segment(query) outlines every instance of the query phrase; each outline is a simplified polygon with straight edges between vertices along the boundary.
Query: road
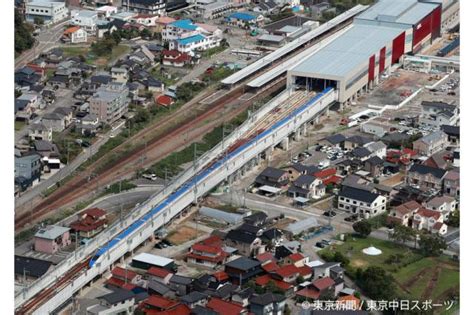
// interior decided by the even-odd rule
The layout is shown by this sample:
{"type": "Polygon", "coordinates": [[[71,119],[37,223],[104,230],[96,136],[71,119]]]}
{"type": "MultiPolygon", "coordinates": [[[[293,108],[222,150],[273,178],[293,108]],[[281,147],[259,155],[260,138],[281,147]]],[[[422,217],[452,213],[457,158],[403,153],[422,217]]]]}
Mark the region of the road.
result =
{"type": "Polygon", "coordinates": [[[109,140],[110,136],[114,136],[120,133],[126,123],[123,121],[121,124],[112,129],[104,135],[99,135],[97,141],[92,144],[89,148],[83,150],[72,162],[61,169],[56,173],[47,179],[30,188],[15,199],[15,208],[22,206],[29,202],[32,204],[34,199],[40,196],[41,193],[64,178],[75,172],[77,168],[89,158],[98,152],[101,146],[105,144],[109,140]]]}
{"type": "Polygon", "coordinates": [[[24,66],[29,62],[34,59],[42,53],[49,50],[54,47],[58,42],[62,35],[64,30],[63,27],[70,19],[62,22],[51,27],[43,27],[40,33],[36,38],[38,42],[37,42],[33,48],[27,51],[23,52],[20,56],[15,59],[15,70],[24,66]]]}

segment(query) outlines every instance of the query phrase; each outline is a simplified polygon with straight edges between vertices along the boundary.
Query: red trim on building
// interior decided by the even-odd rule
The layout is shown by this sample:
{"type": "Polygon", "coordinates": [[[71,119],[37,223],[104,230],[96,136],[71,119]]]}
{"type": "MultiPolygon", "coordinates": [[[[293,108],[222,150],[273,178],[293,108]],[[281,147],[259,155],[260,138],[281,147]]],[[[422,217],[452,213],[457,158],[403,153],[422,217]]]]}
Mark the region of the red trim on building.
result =
{"type": "Polygon", "coordinates": [[[432,24],[433,12],[432,12],[424,18],[417,24],[414,26],[413,33],[413,51],[414,53],[422,47],[418,44],[420,43],[427,37],[431,34],[432,30],[432,24]]]}
{"type": "Polygon", "coordinates": [[[441,6],[439,6],[433,11],[432,16],[432,40],[435,38],[440,36],[441,30],[442,11],[441,6]]]}
{"type": "Polygon", "coordinates": [[[368,81],[369,79],[369,82],[374,80],[375,74],[375,55],[373,55],[369,58],[368,81]]]}
{"type": "Polygon", "coordinates": [[[382,73],[384,71],[385,67],[386,51],[386,47],[384,47],[380,50],[379,59],[379,73],[382,73]]]}
{"type": "Polygon", "coordinates": [[[398,62],[400,57],[403,55],[405,48],[405,32],[403,32],[393,40],[392,45],[392,59],[391,63],[392,65],[398,62]]]}

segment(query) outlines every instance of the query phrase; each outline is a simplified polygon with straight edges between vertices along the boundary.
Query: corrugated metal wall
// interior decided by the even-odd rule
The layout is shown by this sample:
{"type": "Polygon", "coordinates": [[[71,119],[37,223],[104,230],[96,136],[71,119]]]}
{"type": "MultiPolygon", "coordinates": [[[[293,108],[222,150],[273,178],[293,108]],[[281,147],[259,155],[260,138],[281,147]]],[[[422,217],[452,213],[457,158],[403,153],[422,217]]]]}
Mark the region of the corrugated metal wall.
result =
{"type": "Polygon", "coordinates": [[[399,58],[404,54],[405,42],[405,32],[403,32],[397,37],[393,40],[392,45],[392,59],[391,63],[392,65],[398,62],[399,58]]]}
{"type": "Polygon", "coordinates": [[[432,39],[433,39],[440,36],[441,29],[442,15],[442,10],[441,6],[439,6],[433,11],[432,16],[432,39]]]}

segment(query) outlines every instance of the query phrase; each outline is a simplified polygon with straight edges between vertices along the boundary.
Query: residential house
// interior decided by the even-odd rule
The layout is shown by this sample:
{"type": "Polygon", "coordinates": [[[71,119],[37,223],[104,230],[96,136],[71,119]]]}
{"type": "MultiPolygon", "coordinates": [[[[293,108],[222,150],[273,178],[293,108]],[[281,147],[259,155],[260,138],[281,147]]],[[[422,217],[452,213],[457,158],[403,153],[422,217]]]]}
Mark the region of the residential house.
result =
{"type": "Polygon", "coordinates": [[[335,168],[326,168],[328,169],[321,170],[314,173],[313,174],[316,178],[320,179],[324,185],[328,185],[333,184],[331,185],[339,184],[342,180],[342,178],[336,175],[337,173],[337,169],[335,168]]]}
{"type": "Polygon", "coordinates": [[[360,131],[364,133],[375,135],[377,138],[381,138],[387,134],[390,130],[391,129],[390,125],[385,122],[381,122],[373,120],[374,121],[369,121],[364,123],[360,125],[360,131]]]}
{"type": "Polygon", "coordinates": [[[297,252],[298,253],[294,253],[284,258],[283,263],[285,265],[291,264],[296,266],[297,267],[302,267],[306,265],[307,262],[308,264],[309,258],[302,255],[301,253],[297,252]]]}
{"type": "Polygon", "coordinates": [[[273,283],[286,297],[290,297],[294,295],[295,290],[295,286],[293,284],[285,282],[276,278],[272,277],[272,275],[270,274],[266,274],[261,276],[260,276],[255,279],[255,284],[260,287],[265,288],[269,283],[273,283]]]}
{"type": "Polygon", "coordinates": [[[225,264],[225,268],[224,270],[229,277],[233,284],[238,284],[238,285],[247,283],[250,279],[262,273],[261,265],[259,261],[245,257],[240,257],[225,264]]]}
{"type": "Polygon", "coordinates": [[[459,119],[459,107],[455,105],[449,104],[442,102],[435,102],[421,101],[422,112],[418,122],[431,126],[439,127],[443,125],[456,125],[459,119]]]}
{"type": "Polygon", "coordinates": [[[365,159],[364,170],[371,173],[370,174],[373,178],[378,177],[383,173],[384,165],[384,160],[377,156],[373,156],[366,160],[365,159]]]}
{"type": "Polygon", "coordinates": [[[153,295],[157,294],[163,297],[168,298],[175,298],[176,296],[173,290],[167,285],[157,281],[150,279],[148,282],[148,294],[153,295]]]}
{"type": "Polygon", "coordinates": [[[373,141],[369,138],[362,136],[355,135],[345,139],[343,147],[349,149],[354,149],[358,147],[362,147],[372,142],[373,141]]]}
{"type": "Polygon", "coordinates": [[[186,255],[187,262],[189,263],[207,267],[212,268],[216,268],[224,264],[225,264],[228,254],[224,251],[223,247],[223,243],[221,239],[216,236],[211,236],[192,245],[189,251],[186,255]]]}
{"type": "Polygon", "coordinates": [[[342,308],[346,310],[352,311],[356,311],[360,309],[361,307],[361,300],[353,295],[346,295],[339,297],[337,300],[338,305],[343,305],[342,308]]]}
{"type": "Polygon", "coordinates": [[[15,263],[14,267],[15,273],[15,283],[19,282],[22,283],[26,282],[33,281],[41,277],[45,274],[51,269],[52,263],[48,261],[37,259],[30,257],[24,257],[15,255],[15,263]]]}
{"type": "Polygon", "coordinates": [[[292,182],[298,178],[299,176],[308,174],[312,174],[320,170],[319,169],[319,168],[315,166],[311,166],[305,165],[298,163],[294,164],[293,164],[285,169],[289,176],[289,180],[292,182]]]}
{"type": "Polygon", "coordinates": [[[200,13],[204,19],[215,19],[226,15],[239,5],[238,3],[228,2],[220,0],[214,1],[216,0],[198,0],[197,9],[200,13]]]}
{"type": "Polygon", "coordinates": [[[86,116],[82,118],[76,123],[75,127],[82,135],[87,136],[94,136],[97,132],[97,131],[100,126],[99,118],[94,114],[87,114],[86,116]]]}
{"type": "Polygon", "coordinates": [[[246,28],[250,26],[257,26],[262,24],[264,20],[264,16],[261,14],[250,12],[234,12],[229,15],[226,19],[226,20],[229,24],[237,26],[242,28],[246,28]]]}
{"type": "Polygon", "coordinates": [[[325,300],[329,298],[334,298],[335,294],[335,281],[329,277],[324,277],[326,278],[321,278],[313,281],[310,285],[296,292],[296,296],[302,298],[313,301],[321,298],[321,299],[325,300]]]}
{"type": "Polygon", "coordinates": [[[345,142],[346,138],[344,135],[340,134],[336,134],[329,136],[322,140],[318,142],[319,145],[323,145],[335,147],[343,147],[345,142]]]}
{"type": "Polygon", "coordinates": [[[103,86],[102,85],[90,99],[90,113],[96,115],[100,122],[110,124],[117,120],[125,114],[128,108],[129,99],[128,96],[128,89],[125,83],[114,83],[116,82],[103,86]]]}
{"type": "Polygon", "coordinates": [[[414,164],[409,170],[407,174],[406,179],[407,184],[417,187],[423,190],[427,190],[432,189],[441,190],[443,187],[443,180],[448,171],[441,169],[419,164],[414,164]]]}
{"type": "MultiPolygon", "coordinates": [[[[212,297],[206,305],[206,307],[217,314],[236,315],[243,315],[248,314],[248,313],[247,309],[236,303],[228,302],[218,298],[212,297]]],[[[206,310],[203,314],[207,314],[211,315],[214,314],[206,310]]]]}
{"type": "Polygon", "coordinates": [[[156,295],[151,295],[136,307],[146,314],[150,314],[162,312],[169,311],[178,307],[180,303],[174,300],[166,298],[156,295]]]}
{"type": "Polygon", "coordinates": [[[256,185],[258,186],[262,186],[266,185],[280,188],[287,185],[289,182],[288,172],[275,168],[271,167],[268,167],[260,173],[257,177],[255,181],[256,185]]]}
{"type": "Polygon", "coordinates": [[[117,13],[118,12],[118,8],[114,6],[107,5],[103,5],[95,9],[98,12],[99,18],[108,18],[117,13]]]}
{"type": "Polygon", "coordinates": [[[268,217],[269,216],[265,213],[261,211],[256,211],[256,212],[243,218],[244,222],[250,225],[257,226],[263,226],[266,221],[268,217]]]}
{"type": "Polygon", "coordinates": [[[202,293],[197,291],[192,291],[192,292],[180,298],[180,301],[186,305],[191,308],[193,308],[198,305],[203,306],[205,306],[208,300],[208,295],[202,293]]]}
{"type": "Polygon", "coordinates": [[[29,153],[22,156],[15,156],[15,178],[21,185],[23,190],[29,186],[36,180],[40,179],[42,166],[41,163],[41,156],[36,153],[29,153]]]}
{"type": "Polygon", "coordinates": [[[338,209],[343,210],[349,212],[353,214],[359,214],[359,216],[365,218],[369,218],[380,214],[386,211],[387,208],[386,197],[379,194],[370,192],[365,190],[344,186],[340,192],[338,198],[338,209]]]}
{"type": "Polygon", "coordinates": [[[165,285],[169,283],[169,279],[173,276],[173,272],[165,268],[157,267],[152,267],[147,270],[147,276],[150,281],[155,281],[159,283],[165,284],[165,285]]]}
{"type": "Polygon", "coordinates": [[[69,11],[66,6],[64,2],[50,2],[39,0],[33,0],[33,1],[25,3],[25,18],[27,22],[34,23],[37,18],[41,19],[45,24],[49,24],[56,23],[68,17],[69,11]]]}
{"type": "Polygon", "coordinates": [[[42,120],[41,120],[44,125],[52,129],[52,131],[61,132],[68,127],[72,122],[72,113],[73,113],[72,109],[64,107],[57,107],[53,112],[43,115],[42,120]]]}
{"type": "Polygon", "coordinates": [[[406,226],[411,226],[413,217],[415,212],[422,208],[422,205],[415,201],[411,200],[400,205],[392,208],[389,212],[387,219],[388,223],[400,224],[406,226]]]}
{"type": "Polygon", "coordinates": [[[277,3],[276,3],[272,0],[263,0],[265,1],[261,1],[258,3],[256,5],[253,9],[254,12],[263,13],[261,14],[268,15],[277,12],[279,9],[279,7],[277,3]]]}
{"type": "Polygon", "coordinates": [[[449,170],[446,174],[444,178],[443,187],[443,191],[445,195],[454,196],[452,197],[459,198],[460,194],[460,176],[459,171],[453,170],[449,170]]]}
{"type": "Polygon", "coordinates": [[[372,155],[372,154],[366,147],[361,146],[354,148],[350,153],[350,157],[351,155],[354,159],[359,160],[362,162],[364,162],[369,159],[372,155]]]}
{"type": "Polygon", "coordinates": [[[188,19],[183,19],[168,24],[162,32],[162,37],[164,42],[169,42],[169,46],[170,50],[175,50],[193,56],[195,51],[202,51],[219,46],[223,36],[222,32],[218,27],[205,24],[196,24],[188,19]]]}
{"type": "Polygon", "coordinates": [[[444,222],[442,213],[437,211],[422,208],[417,210],[414,215],[412,224],[412,228],[419,230],[424,229],[432,233],[437,233],[443,235],[447,233],[447,226],[444,222]]]}
{"type": "Polygon", "coordinates": [[[88,239],[93,237],[99,233],[107,227],[108,220],[107,219],[107,213],[103,209],[97,208],[91,208],[83,211],[78,215],[78,219],[70,224],[71,231],[77,233],[79,237],[88,239]]]}
{"type": "Polygon", "coordinates": [[[63,248],[69,246],[71,243],[69,228],[60,226],[51,225],[44,228],[42,228],[35,234],[34,239],[34,250],[40,252],[50,254],[54,254],[63,248]]]}
{"type": "Polygon", "coordinates": [[[87,42],[87,32],[84,30],[79,26],[75,26],[68,28],[63,32],[62,41],[65,42],[73,44],[79,43],[83,43],[87,42]]]}
{"type": "Polygon", "coordinates": [[[51,159],[55,159],[59,158],[59,151],[56,145],[56,144],[53,143],[49,141],[41,140],[35,140],[34,142],[34,146],[35,152],[36,152],[45,160],[51,159]]]}
{"type": "Polygon", "coordinates": [[[442,131],[438,130],[413,142],[413,148],[417,153],[421,155],[430,156],[443,149],[447,147],[448,143],[448,135],[442,131]]]}
{"type": "Polygon", "coordinates": [[[455,145],[459,145],[460,141],[460,128],[459,126],[443,125],[442,124],[441,129],[442,131],[448,135],[448,140],[450,144],[455,145]]]}
{"type": "Polygon", "coordinates": [[[339,278],[343,278],[344,274],[344,270],[341,266],[341,262],[328,262],[326,263],[320,264],[312,267],[314,280],[315,279],[319,279],[329,277],[334,280],[338,279],[339,278]]]}
{"type": "Polygon", "coordinates": [[[162,53],[162,62],[164,66],[183,67],[187,65],[192,63],[192,57],[189,55],[185,53],[180,52],[177,50],[163,50],[162,53]]]}
{"type": "Polygon", "coordinates": [[[25,66],[15,71],[14,76],[14,78],[15,86],[20,87],[28,87],[28,88],[38,84],[43,78],[43,74],[41,73],[36,72],[32,67],[25,66]]]}
{"type": "Polygon", "coordinates": [[[448,196],[442,195],[444,196],[437,196],[430,200],[424,203],[424,205],[427,209],[437,211],[442,213],[443,215],[443,220],[448,220],[450,214],[456,210],[457,206],[457,201],[454,197],[448,196]]]}
{"type": "Polygon", "coordinates": [[[294,181],[292,185],[288,190],[288,195],[294,198],[299,197],[307,198],[316,199],[322,198],[325,194],[325,187],[321,180],[317,178],[312,175],[301,175],[294,181]]]}
{"type": "Polygon", "coordinates": [[[385,159],[385,158],[387,154],[387,146],[381,141],[377,141],[375,142],[371,142],[365,145],[365,149],[366,148],[371,152],[371,156],[376,156],[380,158],[381,159],[385,159]]]}
{"type": "Polygon", "coordinates": [[[293,264],[289,264],[281,267],[271,272],[272,278],[288,283],[293,284],[293,285],[297,284],[297,279],[301,276],[304,280],[308,280],[312,278],[312,269],[305,265],[298,267],[293,264]]]}
{"type": "Polygon", "coordinates": [[[260,228],[251,226],[252,225],[244,224],[236,229],[230,230],[225,237],[225,243],[229,246],[236,248],[240,254],[247,256],[253,256],[263,252],[264,248],[262,245],[262,241],[260,237],[262,232],[260,228]]]}
{"type": "Polygon", "coordinates": [[[268,293],[264,293],[266,294],[256,295],[250,299],[250,312],[256,315],[264,315],[283,314],[285,309],[286,301],[286,297],[282,295],[278,294],[268,293]]]}
{"type": "Polygon", "coordinates": [[[85,31],[90,35],[95,35],[96,33],[96,25],[99,18],[98,17],[98,12],[96,11],[84,10],[72,10],[71,13],[71,24],[77,26],[78,26],[85,31]]]}
{"type": "Polygon", "coordinates": [[[436,168],[444,169],[448,168],[450,164],[449,162],[451,153],[448,151],[444,150],[436,152],[432,155],[426,160],[422,162],[422,164],[428,166],[436,168]]]}
{"type": "Polygon", "coordinates": [[[301,244],[297,241],[290,241],[292,242],[287,242],[283,243],[278,246],[275,247],[275,258],[279,260],[287,257],[291,255],[300,251],[301,251],[301,244]]]}
{"type": "Polygon", "coordinates": [[[112,292],[102,296],[98,297],[99,303],[91,306],[87,307],[87,314],[94,315],[104,315],[117,314],[130,315],[134,314],[135,306],[135,294],[131,291],[123,289],[117,289],[112,292]]]}
{"type": "Polygon", "coordinates": [[[141,278],[142,277],[132,270],[125,268],[120,267],[116,267],[111,270],[112,277],[107,280],[106,282],[106,286],[114,288],[120,288],[126,285],[127,284],[131,284],[135,285],[140,282],[141,278]]]}
{"type": "Polygon", "coordinates": [[[32,140],[39,140],[52,141],[52,128],[46,126],[42,123],[35,123],[30,125],[28,133],[28,137],[32,140]]]}
{"type": "Polygon", "coordinates": [[[183,296],[190,293],[192,289],[193,278],[183,276],[174,274],[169,280],[168,284],[170,288],[174,291],[175,291],[178,296],[183,296]]]}
{"type": "Polygon", "coordinates": [[[121,83],[125,83],[127,82],[129,78],[128,76],[128,72],[126,69],[118,67],[112,67],[110,71],[112,81],[121,83]]]}

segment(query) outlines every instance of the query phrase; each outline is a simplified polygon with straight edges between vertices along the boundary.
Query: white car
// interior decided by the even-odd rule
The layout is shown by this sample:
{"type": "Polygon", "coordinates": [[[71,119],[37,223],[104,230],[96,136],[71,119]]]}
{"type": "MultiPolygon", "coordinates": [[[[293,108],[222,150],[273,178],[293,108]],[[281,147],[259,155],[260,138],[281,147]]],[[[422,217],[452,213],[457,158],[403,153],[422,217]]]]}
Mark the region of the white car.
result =
{"type": "Polygon", "coordinates": [[[146,179],[154,181],[158,179],[157,178],[156,174],[152,174],[154,173],[150,174],[143,174],[142,177],[146,179]]]}

